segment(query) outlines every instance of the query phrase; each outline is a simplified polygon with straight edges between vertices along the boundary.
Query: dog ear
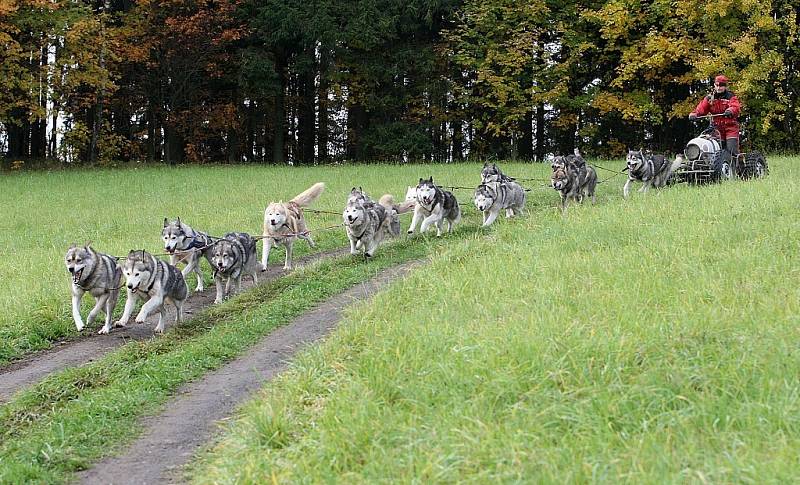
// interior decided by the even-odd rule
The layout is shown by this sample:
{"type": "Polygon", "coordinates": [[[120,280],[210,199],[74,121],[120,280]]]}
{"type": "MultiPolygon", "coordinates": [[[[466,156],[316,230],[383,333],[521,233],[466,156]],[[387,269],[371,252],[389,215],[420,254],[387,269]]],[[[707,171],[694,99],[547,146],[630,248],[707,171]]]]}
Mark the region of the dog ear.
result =
{"type": "Polygon", "coordinates": [[[181,225],[181,222],[180,217],[177,217],[177,224],[180,228],[181,225]]]}
{"type": "Polygon", "coordinates": [[[168,225],[168,220],[165,216],[164,221],[164,227],[167,227],[168,225]]]}
{"type": "Polygon", "coordinates": [[[419,184],[422,184],[424,180],[422,179],[424,178],[420,178],[419,180],[419,184]]]}
{"type": "Polygon", "coordinates": [[[91,246],[93,241],[89,240],[87,241],[86,241],[84,245],[84,249],[89,249],[91,246]]]}
{"type": "Polygon", "coordinates": [[[434,180],[433,181],[433,176],[431,175],[429,179],[431,184],[433,184],[434,180]]]}
{"type": "Polygon", "coordinates": [[[76,248],[76,244],[74,243],[73,243],[69,246],[68,250],[74,249],[76,248]]]}

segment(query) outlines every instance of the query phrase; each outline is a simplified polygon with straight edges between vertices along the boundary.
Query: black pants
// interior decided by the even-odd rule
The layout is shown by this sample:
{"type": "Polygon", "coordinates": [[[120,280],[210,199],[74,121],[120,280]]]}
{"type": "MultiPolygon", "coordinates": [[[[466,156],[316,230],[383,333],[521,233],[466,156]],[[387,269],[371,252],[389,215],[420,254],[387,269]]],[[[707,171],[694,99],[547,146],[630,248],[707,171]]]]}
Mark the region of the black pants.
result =
{"type": "Polygon", "coordinates": [[[738,138],[729,138],[725,140],[727,150],[730,154],[733,160],[736,158],[739,152],[739,142],[738,138]]]}

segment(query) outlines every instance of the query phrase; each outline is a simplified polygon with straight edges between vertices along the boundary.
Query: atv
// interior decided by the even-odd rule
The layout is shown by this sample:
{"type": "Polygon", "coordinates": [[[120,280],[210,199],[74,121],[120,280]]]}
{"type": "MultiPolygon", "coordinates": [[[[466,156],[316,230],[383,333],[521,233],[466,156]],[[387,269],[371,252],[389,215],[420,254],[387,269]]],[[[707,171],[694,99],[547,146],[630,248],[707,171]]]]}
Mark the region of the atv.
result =
{"type": "MultiPolygon", "coordinates": [[[[684,152],[685,159],[675,173],[677,181],[697,185],[728,180],[735,176],[742,179],[761,178],[768,174],[767,162],[763,154],[758,151],[741,152],[735,157],[725,148],[719,132],[712,122],[714,118],[723,114],[699,116],[698,119],[709,119],[709,126],[698,135],[687,143],[684,152]]],[[[746,132],[743,128],[740,135],[740,145],[747,142],[746,132]]]]}

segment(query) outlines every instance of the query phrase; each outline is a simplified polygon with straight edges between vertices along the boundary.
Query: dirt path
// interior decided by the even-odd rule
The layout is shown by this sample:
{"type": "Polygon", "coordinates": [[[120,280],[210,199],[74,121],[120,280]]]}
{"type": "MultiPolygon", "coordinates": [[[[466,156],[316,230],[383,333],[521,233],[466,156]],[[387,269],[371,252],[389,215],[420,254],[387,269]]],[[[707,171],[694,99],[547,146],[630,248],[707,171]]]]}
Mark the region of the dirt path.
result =
{"type": "Polygon", "coordinates": [[[411,262],[383,271],[375,277],[323,302],[314,309],[297,318],[290,324],[274,331],[253,347],[244,355],[198,381],[187,385],[179,390],[176,397],[166,404],[165,413],[144,419],[141,425],[144,430],[141,437],[119,456],[103,460],[90,469],[79,474],[76,480],[83,484],[140,484],[173,483],[181,481],[180,468],[187,464],[199,447],[210,440],[217,429],[217,422],[231,415],[237,405],[247,399],[267,381],[286,369],[289,360],[300,348],[325,336],[339,322],[343,308],[355,301],[366,299],[390,282],[407,274],[419,262],[411,262]]]}
{"type": "MultiPolygon", "coordinates": [[[[70,367],[81,365],[97,359],[132,340],[142,340],[151,338],[158,318],[158,313],[154,313],[144,324],[129,323],[125,329],[114,328],[109,335],[100,335],[96,333],[102,323],[98,322],[91,328],[85,329],[83,334],[79,337],[54,344],[52,348],[32,354],[10,364],[0,370],[0,403],[8,401],[14,393],[27,386],[32,385],[51,373],[70,367]]],[[[201,293],[192,293],[184,305],[185,318],[190,318],[196,313],[213,304],[216,290],[213,283],[201,293]]],[[[298,267],[325,258],[340,256],[348,253],[346,248],[339,249],[312,254],[296,260],[298,267]]],[[[259,276],[259,283],[275,280],[285,274],[281,265],[273,265],[259,276]]],[[[167,329],[174,323],[174,310],[168,306],[167,329]]],[[[243,289],[252,288],[252,282],[249,278],[242,282],[243,289]]],[[[194,276],[189,276],[189,284],[193,289],[195,282],[194,276]]]]}

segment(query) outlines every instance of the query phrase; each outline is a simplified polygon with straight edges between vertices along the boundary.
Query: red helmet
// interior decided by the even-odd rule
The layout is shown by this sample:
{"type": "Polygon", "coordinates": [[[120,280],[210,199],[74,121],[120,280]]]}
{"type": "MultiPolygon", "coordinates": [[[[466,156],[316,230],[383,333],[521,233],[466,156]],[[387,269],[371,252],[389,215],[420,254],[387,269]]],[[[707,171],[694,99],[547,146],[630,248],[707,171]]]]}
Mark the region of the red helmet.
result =
{"type": "Polygon", "coordinates": [[[716,76],[714,82],[716,83],[714,84],[727,85],[728,83],[728,79],[727,77],[723,75],[718,75],[720,76],[716,76]]]}

